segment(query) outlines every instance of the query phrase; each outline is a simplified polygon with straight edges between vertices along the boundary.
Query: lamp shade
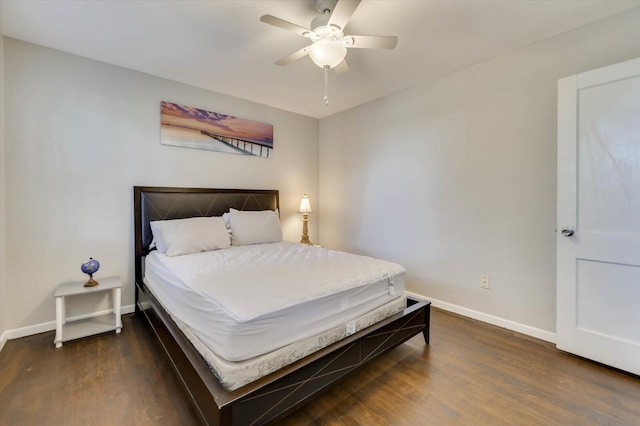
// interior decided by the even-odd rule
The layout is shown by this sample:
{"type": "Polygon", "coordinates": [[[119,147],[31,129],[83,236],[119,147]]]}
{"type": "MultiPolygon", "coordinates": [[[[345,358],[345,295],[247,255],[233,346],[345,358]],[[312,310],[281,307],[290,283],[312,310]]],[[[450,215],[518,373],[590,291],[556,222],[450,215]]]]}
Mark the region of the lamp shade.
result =
{"type": "Polygon", "coordinates": [[[307,195],[305,194],[304,194],[300,201],[298,212],[301,213],[308,213],[312,212],[309,199],[307,195]]]}
{"type": "Polygon", "coordinates": [[[321,39],[313,43],[309,48],[309,56],[315,64],[322,68],[328,67],[333,68],[342,62],[346,56],[347,50],[344,46],[335,41],[325,39],[321,39]]]}

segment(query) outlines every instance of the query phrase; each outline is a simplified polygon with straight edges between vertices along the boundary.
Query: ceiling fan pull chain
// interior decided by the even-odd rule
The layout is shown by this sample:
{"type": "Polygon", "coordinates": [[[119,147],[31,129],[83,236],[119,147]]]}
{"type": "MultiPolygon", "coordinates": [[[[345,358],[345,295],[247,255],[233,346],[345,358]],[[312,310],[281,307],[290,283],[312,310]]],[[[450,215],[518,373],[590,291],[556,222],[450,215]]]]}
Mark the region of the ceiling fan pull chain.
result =
{"type": "Polygon", "coordinates": [[[324,69],[324,97],[323,99],[326,106],[328,106],[329,102],[328,95],[329,73],[329,66],[325,66],[324,69]]]}

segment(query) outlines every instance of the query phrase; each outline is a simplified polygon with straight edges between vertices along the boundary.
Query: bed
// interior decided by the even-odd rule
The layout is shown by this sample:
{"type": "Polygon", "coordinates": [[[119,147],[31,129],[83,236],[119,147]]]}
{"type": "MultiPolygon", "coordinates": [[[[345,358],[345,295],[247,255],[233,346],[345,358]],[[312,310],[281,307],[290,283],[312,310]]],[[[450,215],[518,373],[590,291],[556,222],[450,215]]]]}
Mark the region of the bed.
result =
{"type": "Polygon", "coordinates": [[[407,298],[401,311],[373,324],[364,323],[366,327],[253,381],[231,390],[217,378],[211,367],[210,357],[206,355],[186,329],[172,315],[157,298],[145,279],[146,256],[152,257],[150,248],[153,238],[150,221],[197,217],[220,216],[231,208],[242,211],[276,210],[279,206],[278,190],[250,190],[149,187],[135,186],[134,190],[135,272],[136,313],[146,319],[167,356],[173,369],[204,424],[215,425],[242,425],[270,423],[282,418],[360,366],[418,334],[422,333],[427,344],[429,339],[430,302],[407,298]]]}

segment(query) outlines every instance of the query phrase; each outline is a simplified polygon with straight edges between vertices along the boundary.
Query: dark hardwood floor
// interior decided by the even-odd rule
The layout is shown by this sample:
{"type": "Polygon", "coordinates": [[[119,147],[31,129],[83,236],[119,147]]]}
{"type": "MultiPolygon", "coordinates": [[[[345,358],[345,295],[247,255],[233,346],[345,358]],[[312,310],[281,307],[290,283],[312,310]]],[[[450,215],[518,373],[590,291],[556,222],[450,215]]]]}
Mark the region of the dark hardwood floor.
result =
{"type": "MultiPolygon", "coordinates": [[[[640,425],[640,378],[617,371],[558,351],[550,344],[432,308],[431,345],[426,347],[420,335],[370,363],[281,422],[285,425],[317,424],[326,425],[412,425],[418,424],[523,425],[555,424],[560,425],[640,425]]],[[[55,350],[52,332],[10,341],[0,353],[0,425],[196,425],[198,420],[145,323],[131,314],[123,317],[124,329],[122,334],[111,333],[64,344],[63,348],[55,350]]]]}

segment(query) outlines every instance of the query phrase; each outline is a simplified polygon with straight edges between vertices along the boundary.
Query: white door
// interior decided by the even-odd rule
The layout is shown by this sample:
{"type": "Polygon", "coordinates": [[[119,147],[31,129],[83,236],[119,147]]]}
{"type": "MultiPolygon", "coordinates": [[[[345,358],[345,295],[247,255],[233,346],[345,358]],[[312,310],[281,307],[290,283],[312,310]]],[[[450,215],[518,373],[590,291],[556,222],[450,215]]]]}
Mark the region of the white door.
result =
{"type": "Polygon", "coordinates": [[[557,269],[557,348],[640,375],[640,58],[561,79],[558,88],[558,156],[557,269]]]}

